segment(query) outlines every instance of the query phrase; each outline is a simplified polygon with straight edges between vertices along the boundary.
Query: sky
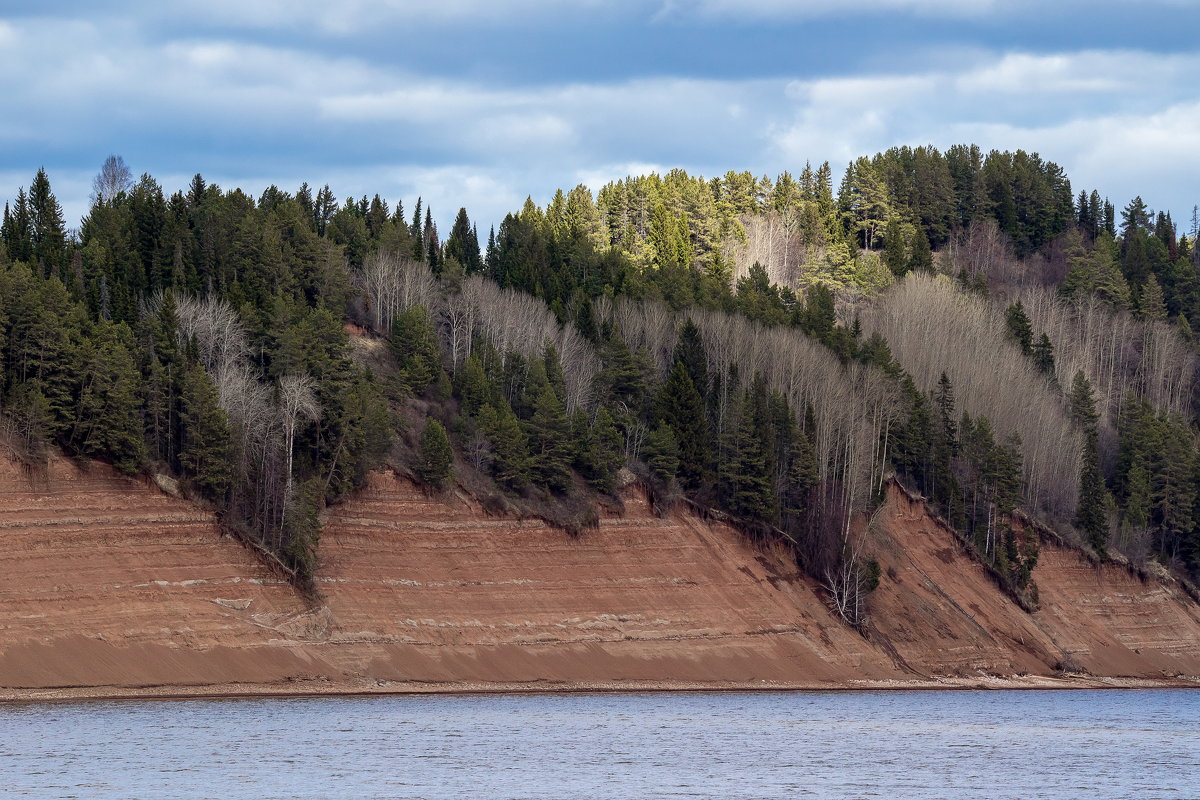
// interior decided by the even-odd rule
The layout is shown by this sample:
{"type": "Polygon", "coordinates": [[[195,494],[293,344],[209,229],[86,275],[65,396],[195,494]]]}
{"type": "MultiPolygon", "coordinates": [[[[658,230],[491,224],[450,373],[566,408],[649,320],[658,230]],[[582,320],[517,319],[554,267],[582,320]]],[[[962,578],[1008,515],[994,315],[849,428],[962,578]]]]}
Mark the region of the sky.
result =
{"type": "Polygon", "coordinates": [[[1193,207],[1200,198],[1200,0],[1053,2],[1042,0],[460,0],[414,3],[407,0],[128,0],[116,2],[5,0],[0,5],[0,70],[6,86],[0,104],[0,198],[9,199],[44,166],[72,228],[88,210],[92,179],[108,154],[120,154],[136,176],[150,172],[168,192],[185,187],[192,175],[255,195],[271,184],[292,192],[302,183],[330,186],[339,198],[376,194],[409,210],[421,195],[444,233],[461,205],[483,231],[530,197],[542,205],[559,189],[678,167],[710,177],[734,170],[772,175],[829,160],[837,180],[851,159],[896,146],[978,144],[985,149],[1033,151],[1065,168],[1075,191],[1096,189],[1120,208],[1135,195],[1173,215],[1182,233],[1191,230],[1193,207]]]}

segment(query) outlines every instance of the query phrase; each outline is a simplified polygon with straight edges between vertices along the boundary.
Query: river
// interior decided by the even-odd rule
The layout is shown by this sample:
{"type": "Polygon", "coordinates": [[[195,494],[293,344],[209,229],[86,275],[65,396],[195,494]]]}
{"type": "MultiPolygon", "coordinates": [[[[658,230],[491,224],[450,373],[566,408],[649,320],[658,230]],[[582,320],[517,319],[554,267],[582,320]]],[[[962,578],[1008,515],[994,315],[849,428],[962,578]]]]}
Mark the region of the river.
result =
{"type": "Polygon", "coordinates": [[[554,800],[616,798],[988,798],[1120,798],[1199,798],[1200,789],[1200,693],[1186,690],[1097,691],[915,691],[808,693],[697,693],[432,696],[45,703],[0,705],[0,796],[26,798],[519,798],[554,800]]]}

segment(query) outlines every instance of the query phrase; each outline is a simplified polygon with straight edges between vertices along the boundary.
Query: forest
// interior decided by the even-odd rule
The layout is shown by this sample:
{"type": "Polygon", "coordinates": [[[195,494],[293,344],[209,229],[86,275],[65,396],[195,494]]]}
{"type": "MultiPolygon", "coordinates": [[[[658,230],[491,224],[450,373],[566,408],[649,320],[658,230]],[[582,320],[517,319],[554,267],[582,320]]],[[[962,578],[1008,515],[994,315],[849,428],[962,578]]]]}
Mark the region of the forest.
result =
{"type": "Polygon", "coordinates": [[[336,197],[330,187],[266,188],[256,197],[195,178],[171,195],[148,173],[135,180],[121,157],[109,157],[95,178],[93,203],[77,229],[68,227],[44,169],[6,203],[0,235],[0,444],[36,471],[55,447],[75,459],[101,459],[127,474],[166,477],[304,589],[320,564],[320,510],[361,485],[369,471],[387,464],[436,492],[457,484],[492,509],[540,517],[582,537],[624,485],[637,480],[662,511],[681,504],[729,522],[754,538],[785,543],[845,621],[860,626],[879,571],[856,519],[877,507],[890,480],[924,496],[1004,588],[1029,609],[1035,607],[1039,524],[1098,559],[1200,575],[1200,465],[1195,328],[1200,322],[1200,264],[1195,213],[1186,231],[1137,196],[1118,207],[1094,190],[1074,190],[1060,166],[1028,153],[962,147],[900,147],[852,161],[837,182],[828,162],[771,178],[733,171],[710,180],[678,170],[557,191],[543,208],[528,200],[482,237],[464,208],[443,237],[424,203],[336,197]]]}

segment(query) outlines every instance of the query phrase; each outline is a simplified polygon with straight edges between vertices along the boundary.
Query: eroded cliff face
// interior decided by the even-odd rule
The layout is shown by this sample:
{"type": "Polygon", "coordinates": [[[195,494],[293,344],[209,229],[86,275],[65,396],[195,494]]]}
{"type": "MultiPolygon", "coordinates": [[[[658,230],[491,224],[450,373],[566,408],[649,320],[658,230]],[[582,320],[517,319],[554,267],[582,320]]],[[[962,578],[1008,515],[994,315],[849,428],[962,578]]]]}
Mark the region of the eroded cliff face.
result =
{"type": "Polygon", "coordinates": [[[967,556],[954,534],[927,513],[924,505],[893,488],[873,527],[872,542],[885,573],[879,589],[871,598],[872,619],[881,641],[889,642],[911,668],[928,675],[1020,674],[1047,675],[1064,669],[1100,676],[1136,676],[1150,678],[1200,675],[1200,608],[1172,581],[1144,580],[1123,566],[1092,564],[1078,551],[1045,541],[1033,576],[1039,589],[1040,609],[1030,615],[998,589],[984,569],[967,556]]]}
{"type": "Polygon", "coordinates": [[[56,458],[45,475],[31,476],[9,462],[0,464],[0,694],[13,697],[68,691],[76,695],[522,688],[836,687],[910,682],[943,676],[1052,675],[1063,665],[1101,676],[1163,677],[1200,675],[1200,612],[1172,585],[1142,581],[1117,566],[1094,567],[1072,551],[1046,545],[1035,573],[1043,608],[1030,616],[1009,600],[921,505],[895,491],[871,527],[871,545],[885,569],[880,588],[870,599],[872,630],[866,639],[831,616],[813,583],[798,573],[784,553],[750,545],[738,532],[682,513],[659,519],[636,492],[626,498],[624,509],[575,539],[536,521],[489,516],[465,497],[428,497],[404,479],[376,473],[363,491],[326,513],[317,601],[306,600],[269,572],[239,543],[218,533],[210,515],[143,482],[122,478],[100,463],[85,470],[56,458]]]}

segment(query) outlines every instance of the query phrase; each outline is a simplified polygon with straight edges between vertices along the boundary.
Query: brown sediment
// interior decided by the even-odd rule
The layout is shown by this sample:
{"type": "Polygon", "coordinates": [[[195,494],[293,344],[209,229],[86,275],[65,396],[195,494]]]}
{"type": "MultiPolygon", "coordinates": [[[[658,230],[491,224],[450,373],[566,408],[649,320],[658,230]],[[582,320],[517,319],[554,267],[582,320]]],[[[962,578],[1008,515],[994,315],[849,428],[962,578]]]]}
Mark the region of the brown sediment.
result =
{"type": "Polygon", "coordinates": [[[830,614],[815,584],[799,573],[783,551],[751,545],[739,532],[683,512],[659,519],[637,491],[627,494],[623,513],[602,517],[599,527],[573,538],[538,521],[488,515],[467,497],[428,497],[406,480],[387,473],[372,474],[368,486],[326,514],[316,602],[304,599],[233,539],[220,536],[209,514],[144,482],[123,478],[101,463],[84,469],[57,457],[40,477],[0,461],[0,699],[358,694],[421,692],[1071,687],[1193,685],[1200,672],[1200,611],[1171,581],[1143,580],[1119,566],[1095,567],[1073,551],[1047,543],[1034,576],[1041,590],[1041,610],[1029,615],[1012,602],[919,503],[893,491],[871,530],[871,547],[885,569],[880,587],[870,600],[872,627],[865,638],[830,614]]]}

